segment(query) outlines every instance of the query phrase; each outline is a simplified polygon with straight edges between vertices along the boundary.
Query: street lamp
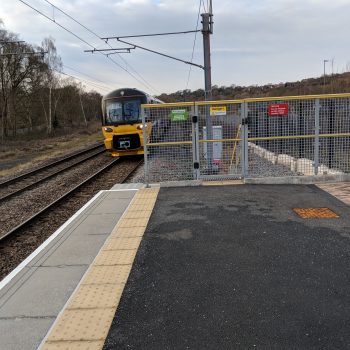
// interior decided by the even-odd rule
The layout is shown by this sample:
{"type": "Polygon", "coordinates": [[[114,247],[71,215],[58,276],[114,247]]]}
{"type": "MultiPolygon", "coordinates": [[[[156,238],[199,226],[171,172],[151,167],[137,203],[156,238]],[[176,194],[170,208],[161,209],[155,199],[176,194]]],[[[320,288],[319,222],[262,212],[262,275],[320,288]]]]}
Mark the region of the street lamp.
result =
{"type": "Polygon", "coordinates": [[[325,93],[326,77],[326,71],[325,66],[326,68],[326,63],[330,61],[328,59],[324,59],[323,61],[324,69],[324,80],[323,89],[323,93],[325,93]]]}

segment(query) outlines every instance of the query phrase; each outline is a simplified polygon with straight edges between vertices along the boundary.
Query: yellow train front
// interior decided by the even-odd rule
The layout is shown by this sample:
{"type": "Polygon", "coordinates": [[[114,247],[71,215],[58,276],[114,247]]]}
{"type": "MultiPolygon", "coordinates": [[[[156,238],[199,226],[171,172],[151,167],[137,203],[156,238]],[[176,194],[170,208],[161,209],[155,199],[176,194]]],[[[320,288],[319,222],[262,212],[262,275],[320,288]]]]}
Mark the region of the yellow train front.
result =
{"type": "MultiPolygon", "coordinates": [[[[111,155],[115,157],[136,155],[140,155],[144,154],[143,145],[144,147],[143,128],[141,113],[141,104],[154,103],[162,103],[157,99],[139,90],[128,88],[114,90],[102,98],[102,110],[103,114],[102,121],[102,130],[107,151],[111,152],[111,155]]],[[[148,138],[151,132],[152,127],[152,123],[146,123],[146,132],[148,138]]]]}

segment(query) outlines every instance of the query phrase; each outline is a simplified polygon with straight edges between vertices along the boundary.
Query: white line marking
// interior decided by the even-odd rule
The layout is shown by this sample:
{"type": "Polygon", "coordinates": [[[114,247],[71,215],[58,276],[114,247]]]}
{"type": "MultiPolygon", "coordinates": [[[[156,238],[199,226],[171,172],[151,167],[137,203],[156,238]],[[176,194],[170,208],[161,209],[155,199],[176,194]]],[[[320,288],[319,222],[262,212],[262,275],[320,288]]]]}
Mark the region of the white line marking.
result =
{"type": "Polygon", "coordinates": [[[103,193],[109,190],[104,190],[99,192],[80,209],[70,218],[61,226],[46,240],[31,254],[23,261],[9,274],[0,282],[0,290],[6,286],[21,270],[43,250],[75,219],[88,207],[103,193]]]}
{"type": "Polygon", "coordinates": [[[107,191],[108,192],[115,192],[130,191],[137,191],[140,189],[114,189],[114,190],[112,189],[107,191]]]}

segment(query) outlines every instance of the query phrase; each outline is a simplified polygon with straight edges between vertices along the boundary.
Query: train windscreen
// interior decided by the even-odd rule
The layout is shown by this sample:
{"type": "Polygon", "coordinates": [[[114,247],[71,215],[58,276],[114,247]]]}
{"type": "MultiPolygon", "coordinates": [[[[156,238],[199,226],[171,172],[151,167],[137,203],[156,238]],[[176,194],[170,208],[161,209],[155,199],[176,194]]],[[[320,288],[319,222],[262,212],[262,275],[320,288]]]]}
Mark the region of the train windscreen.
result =
{"type": "Polygon", "coordinates": [[[136,123],[141,121],[140,113],[140,109],[141,101],[137,99],[131,99],[133,100],[116,101],[110,100],[106,102],[106,124],[121,124],[136,123]]]}

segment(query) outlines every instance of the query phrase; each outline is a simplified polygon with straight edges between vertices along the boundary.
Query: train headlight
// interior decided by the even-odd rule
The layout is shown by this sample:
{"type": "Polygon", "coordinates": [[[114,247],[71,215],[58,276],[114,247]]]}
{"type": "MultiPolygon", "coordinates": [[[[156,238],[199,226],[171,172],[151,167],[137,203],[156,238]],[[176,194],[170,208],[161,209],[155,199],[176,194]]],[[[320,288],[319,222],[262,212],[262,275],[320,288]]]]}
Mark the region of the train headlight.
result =
{"type": "MultiPolygon", "coordinates": [[[[138,131],[139,130],[142,130],[143,128],[143,124],[141,124],[137,126],[138,131]]],[[[145,124],[145,127],[147,127],[147,124],[145,124]]]]}
{"type": "Polygon", "coordinates": [[[113,129],[109,127],[105,127],[104,130],[106,132],[113,132],[113,129]]]}

